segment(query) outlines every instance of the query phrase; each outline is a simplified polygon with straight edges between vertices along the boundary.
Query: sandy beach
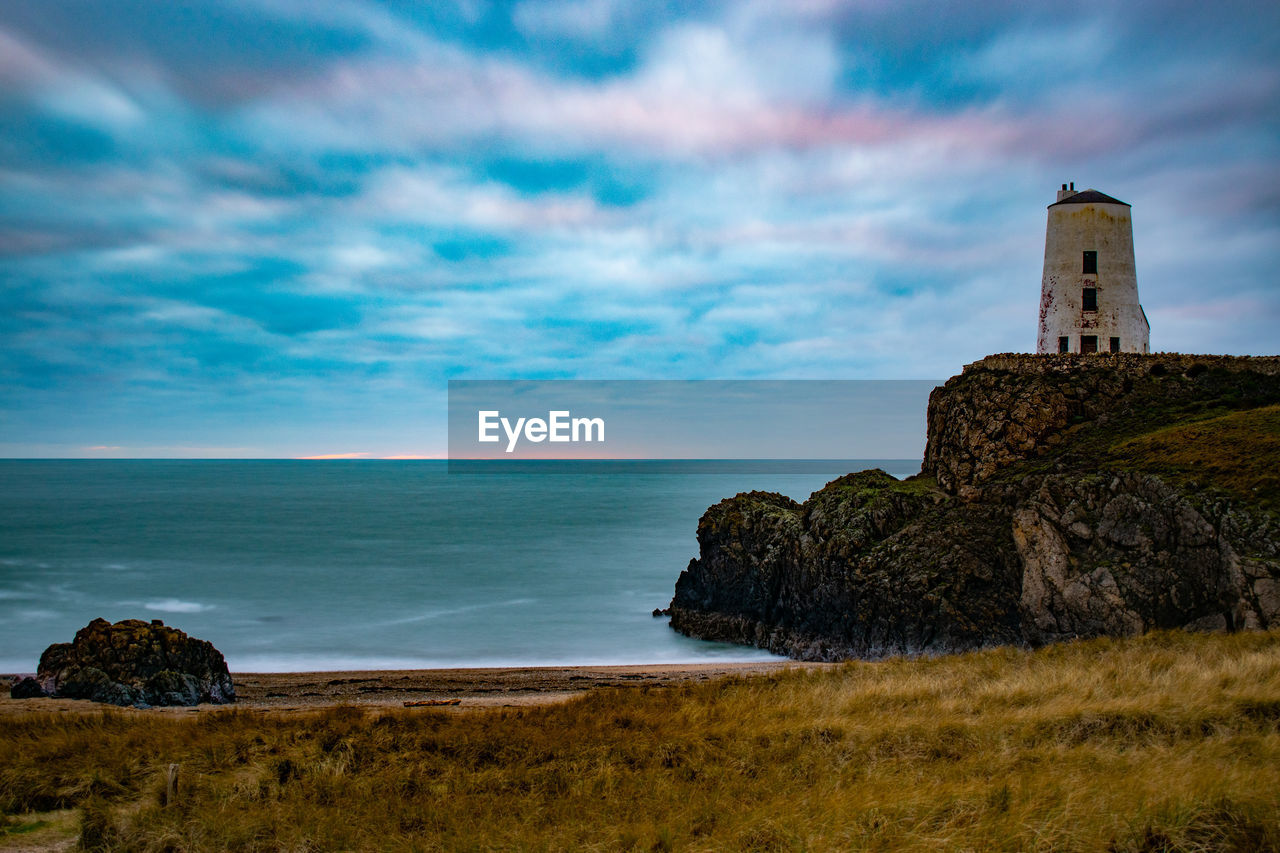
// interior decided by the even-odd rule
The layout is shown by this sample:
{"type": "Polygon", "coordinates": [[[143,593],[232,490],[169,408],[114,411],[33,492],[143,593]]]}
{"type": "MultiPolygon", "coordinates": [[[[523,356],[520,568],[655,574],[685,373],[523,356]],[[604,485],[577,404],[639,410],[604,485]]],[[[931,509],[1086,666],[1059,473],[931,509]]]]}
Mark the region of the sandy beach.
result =
{"type": "MultiPolygon", "coordinates": [[[[764,662],[594,666],[306,672],[300,673],[232,673],[238,699],[234,705],[202,705],[192,708],[114,709],[131,713],[198,714],[232,708],[251,711],[302,712],[343,705],[382,709],[436,707],[460,710],[477,708],[525,706],[563,701],[599,688],[661,688],[731,676],[765,675],[793,668],[817,668],[835,665],[789,661],[768,661],[764,662]]],[[[11,700],[6,689],[0,696],[0,715],[39,712],[81,712],[115,708],[82,700],[54,699],[11,700]]]]}

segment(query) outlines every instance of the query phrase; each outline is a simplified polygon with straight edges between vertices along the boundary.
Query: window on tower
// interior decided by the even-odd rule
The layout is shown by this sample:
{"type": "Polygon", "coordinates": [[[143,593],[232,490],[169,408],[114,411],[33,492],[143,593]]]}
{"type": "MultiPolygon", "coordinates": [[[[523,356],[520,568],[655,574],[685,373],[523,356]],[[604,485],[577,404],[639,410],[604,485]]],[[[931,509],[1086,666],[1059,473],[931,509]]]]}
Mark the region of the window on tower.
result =
{"type": "Polygon", "coordinates": [[[1083,274],[1097,274],[1097,251],[1083,251],[1083,274]]]}
{"type": "Polygon", "coordinates": [[[1083,288],[1082,303],[1082,310],[1087,311],[1097,311],[1097,288],[1083,288]]]}
{"type": "Polygon", "coordinates": [[[1058,353],[1069,353],[1069,336],[1060,336],[1058,339],[1058,353]]]}
{"type": "Polygon", "coordinates": [[[1110,353],[1120,353],[1120,337],[1110,337],[1110,353]]]}
{"type": "Polygon", "coordinates": [[[1097,335],[1093,336],[1081,336],[1081,348],[1080,350],[1082,354],[1088,354],[1097,353],[1098,349],[1097,335]]]}

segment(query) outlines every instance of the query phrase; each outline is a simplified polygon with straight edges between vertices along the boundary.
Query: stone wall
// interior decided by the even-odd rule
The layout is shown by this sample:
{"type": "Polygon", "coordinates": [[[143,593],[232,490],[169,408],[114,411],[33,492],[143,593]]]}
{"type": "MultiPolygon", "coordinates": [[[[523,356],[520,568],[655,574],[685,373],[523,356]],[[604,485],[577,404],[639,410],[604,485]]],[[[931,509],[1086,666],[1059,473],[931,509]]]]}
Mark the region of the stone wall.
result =
{"type": "Polygon", "coordinates": [[[988,356],[963,367],[962,374],[983,371],[995,371],[1024,375],[1050,375],[1066,373],[1076,373],[1099,368],[1128,377],[1177,374],[1194,375],[1209,369],[1218,369],[1236,372],[1252,372],[1267,375],[1280,375],[1280,355],[1262,356],[1239,356],[1172,353],[1136,354],[1132,353],[1084,355],[1074,354],[1050,354],[1003,353],[988,356]]]}

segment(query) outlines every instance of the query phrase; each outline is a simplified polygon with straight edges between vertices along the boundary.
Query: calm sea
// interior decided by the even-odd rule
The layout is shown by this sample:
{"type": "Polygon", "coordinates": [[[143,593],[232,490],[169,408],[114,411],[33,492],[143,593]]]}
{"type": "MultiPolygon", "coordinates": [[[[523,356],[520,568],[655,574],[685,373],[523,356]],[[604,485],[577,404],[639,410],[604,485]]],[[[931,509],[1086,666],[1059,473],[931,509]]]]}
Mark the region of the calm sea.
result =
{"type": "Polygon", "coordinates": [[[623,471],[584,467],[556,472],[450,473],[445,462],[144,461],[0,460],[0,672],[31,672],[47,644],[67,640],[93,617],[160,619],[217,645],[235,672],[389,668],[637,663],[750,660],[770,657],[756,650],[683,638],[650,612],[669,603],[677,575],[696,554],[696,523],[707,506],[742,490],[775,490],[801,500],[839,474],[879,466],[900,478],[918,471],[919,461],[850,461],[811,466],[811,473],[775,473],[716,466],[704,473],[671,473],[639,466],[623,471]]]}

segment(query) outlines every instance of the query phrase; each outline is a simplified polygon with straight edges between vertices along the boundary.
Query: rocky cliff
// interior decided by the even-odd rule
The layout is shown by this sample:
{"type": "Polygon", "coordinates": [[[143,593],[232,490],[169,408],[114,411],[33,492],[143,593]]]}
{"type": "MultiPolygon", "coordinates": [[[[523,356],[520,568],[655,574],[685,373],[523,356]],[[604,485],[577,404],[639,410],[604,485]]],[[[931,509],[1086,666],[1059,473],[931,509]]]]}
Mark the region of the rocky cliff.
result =
{"type": "Polygon", "coordinates": [[[680,575],[671,607],[672,627],[691,636],[750,644],[814,660],[957,651],[993,644],[1033,644],[1073,637],[1132,634],[1155,628],[1238,629],[1280,625],[1280,357],[995,355],[967,367],[930,396],[926,455],[921,475],[901,482],[878,470],[851,474],[832,482],[801,504],[775,493],[746,492],[709,508],[698,523],[699,554],[680,575]]]}

